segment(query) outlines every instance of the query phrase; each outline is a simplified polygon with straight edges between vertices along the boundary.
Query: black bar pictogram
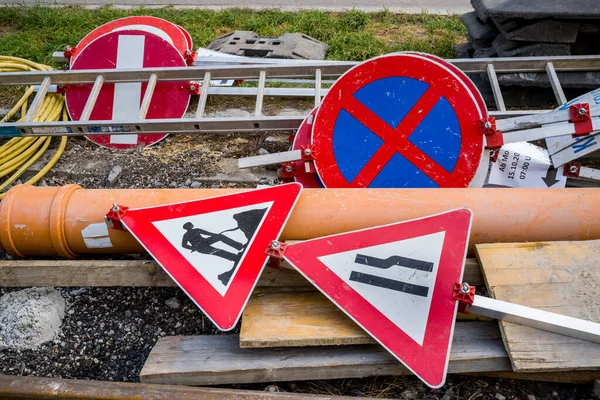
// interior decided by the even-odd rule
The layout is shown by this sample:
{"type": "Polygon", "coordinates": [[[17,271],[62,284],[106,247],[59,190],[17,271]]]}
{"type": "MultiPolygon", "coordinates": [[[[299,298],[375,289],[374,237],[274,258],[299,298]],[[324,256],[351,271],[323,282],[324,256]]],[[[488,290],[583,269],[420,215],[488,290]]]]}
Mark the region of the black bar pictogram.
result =
{"type": "Polygon", "coordinates": [[[377,276],[355,271],[351,271],[350,280],[353,281],[379,287],[393,290],[423,297],[427,297],[429,288],[425,286],[416,285],[377,276]]]}
{"type": "Polygon", "coordinates": [[[386,259],[377,258],[372,256],[357,254],[355,259],[355,263],[370,266],[377,268],[386,269],[396,265],[402,267],[423,271],[430,272],[433,270],[433,263],[415,259],[408,258],[400,256],[391,256],[386,259]]]}

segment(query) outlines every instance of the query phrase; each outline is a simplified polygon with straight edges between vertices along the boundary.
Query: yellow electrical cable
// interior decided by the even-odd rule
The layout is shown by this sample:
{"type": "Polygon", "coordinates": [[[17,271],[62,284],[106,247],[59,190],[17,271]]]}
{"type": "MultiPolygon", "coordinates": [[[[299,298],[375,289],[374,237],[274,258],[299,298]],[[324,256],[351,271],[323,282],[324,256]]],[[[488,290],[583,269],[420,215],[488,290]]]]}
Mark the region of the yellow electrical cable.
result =
{"type": "MultiPolygon", "coordinates": [[[[0,186],[0,191],[4,190],[16,180],[47,151],[53,137],[19,137],[10,139],[0,147],[0,177],[6,176],[18,168],[18,170],[8,177],[0,186]]],[[[56,93],[48,93],[44,98],[41,105],[32,120],[36,122],[52,122],[57,121],[61,118],[68,121],[63,95],[56,93]]],[[[39,71],[45,71],[52,70],[52,67],[15,57],[0,56],[0,72],[39,71]]],[[[34,86],[28,86],[23,95],[5,116],[1,119],[0,123],[7,122],[20,111],[20,117],[17,121],[22,123],[27,113],[29,100],[34,92],[34,86]]],[[[48,163],[35,175],[24,184],[33,185],[38,181],[54,166],[65,150],[67,137],[62,137],[58,148],[48,163]]],[[[4,198],[4,194],[0,194],[0,199],[4,198]]]]}

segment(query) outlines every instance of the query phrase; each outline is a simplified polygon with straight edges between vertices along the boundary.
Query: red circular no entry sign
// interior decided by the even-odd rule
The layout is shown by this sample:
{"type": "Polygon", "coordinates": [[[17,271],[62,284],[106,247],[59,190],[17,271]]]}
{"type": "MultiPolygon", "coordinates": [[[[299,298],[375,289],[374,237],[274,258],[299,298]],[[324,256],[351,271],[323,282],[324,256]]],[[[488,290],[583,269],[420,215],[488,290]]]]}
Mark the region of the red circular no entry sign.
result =
{"type": "Polygon", "coordinates": [[[331,88],[321,104],[314,123],[312,137],[316,152],[315,166],[325,187],[468,187],[476,176],[483,155],[484,140],[479,128],[479,120],[487,113],[478,92],[473,92],[465,82],[466,78],[436,59],[413,53],[398,53],[372,59],[349,70],[331,88]]]}
{"type": "MultiPolygon", "coordinates": [[[[186,63],[179,51],[169,43],[156,35],[144,31],[132,30],[112,32],[100,37],[84,48],[72,65],[72,70],[95,69],[120,69],[166,67],[185,67],[186,63]]],[[[104,83],[89,120],[131,120],[137,118],[147,85],[145,82],[125,82],[121,83],[104,83]]],[[[189,82],[159,81],[156,85],[145,119],[183,118],[190,100],[189,82]]],[[[143,145],[147,146],[162,140],[167,134],[127,134],[123,135],[101,135],[85,136],[98,145],[117,149],[121,149],[143,145]]],[[[66,93],[67,109],[72,120],[79,120],[93,85],[70,85],[66,93]]]]}

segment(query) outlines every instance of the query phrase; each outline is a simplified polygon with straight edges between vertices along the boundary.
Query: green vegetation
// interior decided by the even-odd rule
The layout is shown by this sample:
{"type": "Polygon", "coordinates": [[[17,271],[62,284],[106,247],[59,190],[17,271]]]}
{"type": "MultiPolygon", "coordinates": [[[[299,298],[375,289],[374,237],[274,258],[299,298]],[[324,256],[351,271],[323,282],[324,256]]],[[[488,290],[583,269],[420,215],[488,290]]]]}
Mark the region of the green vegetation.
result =
{"type": "Polygon", "coordinates": [[[252,30],[263,36],[277,36],[284,32],[301,32],[329,44],[328,60],[363,60],[385,53],[406,50],[426,52],[447,58],[453,56],[453,44],[463,41],[466,32],[458,16],[417,15],[386,12],[368,14],[356,10],[340,13],[316,11],[286,12],[274,10],[225,9],[220,11],[196,9],[180,10],[168,7],[158,9],[144,8],[128,10],[116,9],[109,6],[92,10],[79,7],[0,7],[0,55],[10,55],[50,64],[52,52],[62,50],[65,45],[73,45],[94,28],[110,20],[132,15],[150,15],[162,18],[182,26],[189,31],[194,41],[194,46],[205,46],[215,38],[234,30],[252,30]]]}

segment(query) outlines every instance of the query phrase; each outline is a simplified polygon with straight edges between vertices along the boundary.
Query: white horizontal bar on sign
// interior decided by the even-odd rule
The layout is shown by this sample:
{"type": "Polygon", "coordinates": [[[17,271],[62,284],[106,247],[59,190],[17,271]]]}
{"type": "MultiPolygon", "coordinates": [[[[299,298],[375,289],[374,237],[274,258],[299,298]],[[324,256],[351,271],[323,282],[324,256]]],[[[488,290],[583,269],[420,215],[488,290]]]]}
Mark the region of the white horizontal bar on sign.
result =
{"type": "Polygon", "coordinates": [[[301,150],[294,150],[292,151],[282,152],[238,159],[238,168],[248,168],[253,167],[270,165],[283,163],[288,162],[302,160],[301,150]]]}
{"type": "Polygon", "coordinates": [[[593,342],[600,343],[600,324],[593,322],[562,315],[538,309],[498,300],[482,296],[475,295],[474,302],[469,311],[475,314],[489,317],[495,319],[510,322],[563,335],[593,342]]]}
{"type": "MultiPolygon", "coordinates": [[[[512,131],[504,134],[504,143],[510,143],[530,141],[543,139],[553,137],[576,134],[574,123],[566,122],[561,122],[547,125],[537,128],[512,131]]],[[[592,118],[592,130],[595,131],[600,130],[600,118],[592,118]]]]}
{"type": "MultiPolygon", "coordinates": [[[[529,115],[497,121],[496,126],[498,130],[506,133],[512,131],[536,127],[539,126],[561,122],[568,122],[570,119],[570,110],[557,110],[544,113],[540,113],[533,115],[529,115]]],[[[593,117],[600,115],[600,105],[590,106],[590,115],[593,117]]]]}

